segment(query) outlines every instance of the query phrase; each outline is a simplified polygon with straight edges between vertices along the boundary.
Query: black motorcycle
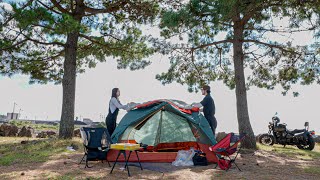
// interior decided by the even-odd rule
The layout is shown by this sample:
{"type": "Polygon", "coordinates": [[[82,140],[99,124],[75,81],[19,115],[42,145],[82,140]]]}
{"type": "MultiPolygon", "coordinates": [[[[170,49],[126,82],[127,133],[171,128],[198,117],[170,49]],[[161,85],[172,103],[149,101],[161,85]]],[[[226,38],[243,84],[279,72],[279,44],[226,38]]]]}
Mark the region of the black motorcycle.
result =
{"type": "Polygon", "coordinates": [[[280,119],[277,116],[277,112],[276,114],[273,118],[272,116],[272,122],[269,122],[268,129],[269,127],[269,132],[265,134],[260,135],[259,138],[259,142],[262,144],[271,146],[276,143],[276,144],[280,144],[285,146],[288,145],[294,145],[298,147],[300,149],[306,150],[310,150],[310,151],[314,149],[315,143],[313,137],[314,135],[315,137],[315,132],[313,131],[309,131],[309,123],[305,121],[305,129],[296,129],[291,131],[286,128],[287,124],[283,123],[280,123],[280,119]]]}

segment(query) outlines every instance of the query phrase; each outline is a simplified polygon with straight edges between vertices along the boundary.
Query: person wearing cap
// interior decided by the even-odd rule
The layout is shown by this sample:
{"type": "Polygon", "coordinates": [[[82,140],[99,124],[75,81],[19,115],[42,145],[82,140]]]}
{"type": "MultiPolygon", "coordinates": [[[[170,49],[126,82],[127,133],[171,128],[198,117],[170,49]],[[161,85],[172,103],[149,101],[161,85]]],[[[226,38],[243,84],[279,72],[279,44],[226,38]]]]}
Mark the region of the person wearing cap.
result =
{"type": "Polygon", "coordinates": [[[204,116],[207,120],[209,124],[210,125],[214,135],[215,135],[215,130],[217,126],[217,122],[215,116],[215,104],[213,99],[210,94],[211,93],[210,88],[210,86],[206,85],[204,85],[201,90],[203,95],[205,96],[201,102],[199,103],[192,103],[191,107],[196,107],[200,108],[203,107],[203,112],[204,116]]]}

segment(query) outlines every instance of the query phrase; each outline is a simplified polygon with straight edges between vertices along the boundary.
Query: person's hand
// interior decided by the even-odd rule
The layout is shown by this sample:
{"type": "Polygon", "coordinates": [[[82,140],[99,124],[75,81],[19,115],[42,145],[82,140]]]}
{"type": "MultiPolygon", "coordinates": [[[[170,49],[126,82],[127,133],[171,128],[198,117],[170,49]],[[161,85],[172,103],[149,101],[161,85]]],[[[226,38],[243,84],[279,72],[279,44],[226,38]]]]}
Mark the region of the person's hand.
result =
{"type": "Polygon", "coordinates": [[[138,104],[134,102],[130,102],[129,105],[132,106],[136,106],[138,104]]]}
{"type": "Polygon", "coordinates": [[[194,102],[194,103],[191,104],[192,108],[195,104],[198,104],[194,102]]]}

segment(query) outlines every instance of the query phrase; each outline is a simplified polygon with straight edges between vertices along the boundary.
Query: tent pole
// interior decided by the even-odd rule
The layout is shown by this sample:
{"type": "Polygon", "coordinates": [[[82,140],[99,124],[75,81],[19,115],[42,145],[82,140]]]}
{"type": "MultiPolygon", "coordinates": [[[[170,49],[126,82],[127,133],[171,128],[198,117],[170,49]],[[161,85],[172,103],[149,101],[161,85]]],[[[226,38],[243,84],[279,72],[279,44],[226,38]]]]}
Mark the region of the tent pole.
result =
{"type": "Polygon", "coordinates": [[[161,111],[159,123],[157,133],[155,140],[155,142],[154,146],[160,143],[161,133],[161,128],[163,113],[163,109],[165,108],[161,108],[161,111]]]}

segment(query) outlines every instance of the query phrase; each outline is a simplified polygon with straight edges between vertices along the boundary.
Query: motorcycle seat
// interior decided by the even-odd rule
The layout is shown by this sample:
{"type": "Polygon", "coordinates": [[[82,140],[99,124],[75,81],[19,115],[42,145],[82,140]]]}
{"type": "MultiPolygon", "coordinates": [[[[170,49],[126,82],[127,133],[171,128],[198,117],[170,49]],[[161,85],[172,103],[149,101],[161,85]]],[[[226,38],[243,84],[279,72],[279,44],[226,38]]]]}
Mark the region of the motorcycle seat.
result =
{"type": "Polygon", "coordinates": [[[292,130],[287,130],[288,133],[293,135],[299,133],[301,133],[305,131],[305,129],[296,129],[292,130]]]}

